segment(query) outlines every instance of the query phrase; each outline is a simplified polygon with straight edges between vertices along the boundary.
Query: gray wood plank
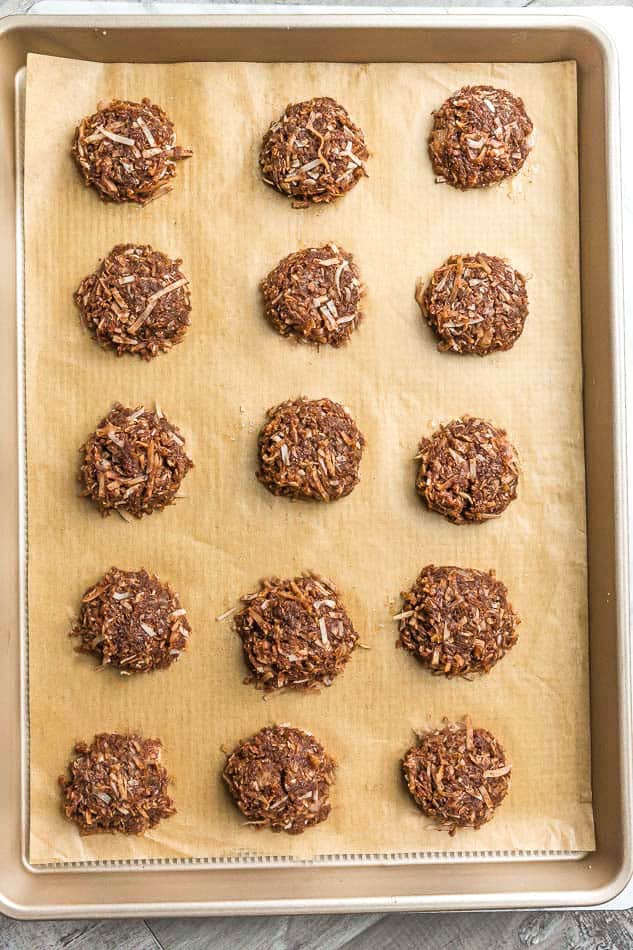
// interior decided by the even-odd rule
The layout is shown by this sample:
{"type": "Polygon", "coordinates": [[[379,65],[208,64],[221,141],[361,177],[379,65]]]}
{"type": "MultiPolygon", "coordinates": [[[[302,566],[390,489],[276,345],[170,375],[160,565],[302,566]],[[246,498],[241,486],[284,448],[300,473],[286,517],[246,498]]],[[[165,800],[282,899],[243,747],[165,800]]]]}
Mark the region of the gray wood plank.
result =
{"type": "Polygon", "coordinates": [[[239,919],[229,918],[190,921],[174,919],[150,921],[149,925],[165,950],[216,950],[358,950],[445,950],[521,950],[528,947],[537,947],[548,950],[626,950],[633,947],[633,911],[620,913],[598,912],[575,913],[521,912],[514,913],[377,915],[239,919]]]}
{"type": "Polygon", "coordinates": [[[521,950],[536,946],[543,950],[628,950],[633,947],[633,910],[619,913],[605,912],[519,912],[515,913],[309,916],[272,918],[156,919],[147,922],[124,920],[75,922],[71,921],[21,922],[0,918],[0,950],[166,950],[323,950],[446,950],[521,950]]]}
{"type": "Polygon", "coordinates": [[[588,947],[594,950],[602,950],[608,948],[615,950],[622,950],[633,947],[633,910],[619,913],[611,912],[599,912],[594,914],[582,913],[575,913],[571,915],[573,922],[569,924],[566,930],[567,943],[563,944],[564,950],[575,950],[582,947],[588,947]]]}
{"type": "Polygon", "coordinates": [[[365,933],[362,941],[355,939],[345,944],[345,950],[408,950],[419,947],[437,950],[448,947],[454,950],[518,950],[537,946],[543,950],[622,950],[633,947],[633,915],[630,911],[619,914],[603,912],[576,913],[572,912],[518,912],[444,915],[402,915],[396,918],[384,918],[365,933]]]}
{"type": "Polygon", "coordinates": [[[74,950],[160,950],[160,945],[142,920],[96,921],[16,921],[0,917],[0,950],[60,950],[70,948],[74,950]]]}
{"type": "Polygon", "coordinates": [[[623,950],[633,947],[633,912],[628,911],[620,913],[600,912],[526,912],[506,913],[407,915],[384,917],[367,930],[360,938],[355,938],[344,945],[347,950],[407,950],[419,947],[437,950],[449,947],[453,950],[522,950],[527,947],[538,947],[542,950],[623,950]]]}
{"type": "Polygon", "coordinates": [[[190,921],[179,919],[156,919],[147,923],[165,950],[205,950],[209,948],[226,948],[232,950],[314,950],[339,950],[382,919],[382,915],[316,915],[299,917],[279,917],[221,918],[190,921]]]}

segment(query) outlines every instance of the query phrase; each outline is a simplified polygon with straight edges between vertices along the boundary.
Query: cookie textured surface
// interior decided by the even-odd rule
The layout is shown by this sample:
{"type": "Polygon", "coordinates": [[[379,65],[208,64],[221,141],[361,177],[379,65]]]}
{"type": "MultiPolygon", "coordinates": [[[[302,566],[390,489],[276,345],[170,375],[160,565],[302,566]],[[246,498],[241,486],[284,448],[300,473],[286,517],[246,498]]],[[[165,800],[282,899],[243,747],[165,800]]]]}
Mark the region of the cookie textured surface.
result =
{"type": "Polygon", "coordinates": [[[269,691],[287,687],[307,689],[331,685],[335,677],[344,669],[358,640],[358,636],[332,582],[312,573],[289,579],[270,578],[261,582],[260,590],[242,598],[243,606],[234,619],[235,628],[241,639],[245,658],[251,672],[247,682],[254,682],[257,687],[269,691]]]}
{"type": "Polygon", "coordinates": [[[191,630],[185,611],[171,587],[143,569],[139,571],[128,571],[112,568],[83,595],[79,615],[70,634],[79,640],[77,651],[94,655],[103,666],[110,665],[125,673],[138,673],[167,668],[176,661],[187,646],[191,630]]]}
{"type": "Polygon", "coordinates": [[[433,126],[428,145],[434,172],[438,179],[461,189],[479,188],[497,183],[516,174],[524,164],[531,147],[530,137],[534,126],[526,111],[523,101],[508,91],[487,85],[464,86],[433,114],[433,126]]]}
{"type": "Polygon", "coordinates": [[[258,448],[260,466],[256,476],[272,494],[298,499],[309,499],[329,502],[348,495],[359,482],[359,469],[364,443],[364,438],[347,410],[339,404],[327,398],[312,400],[300,398],[287,401],[269,410],[268,420],[259,435],[258,448]]]}
{"type": "Polygon", "coordinates": [[[249,825],[295,835],[325,820],[332,810],[329,799],[330,787],[334,780],[335,764],[318,740],[305,731],[288,726],[265,727],[249,738],[242,741],[228,757],[224,768],[223,777],[237,806],[245,816],[249,825]]]}
{"type": "Polygon", "coordinates": [[[280,192],[293,198],[294,207],[304,207],[311,204],[331,202],[345,194],[366,174],[365,163],[369,155],[362,130],[353,123],[346,110],[332,98],[322,97],[289,105],[279,119],[271,125],[263,139],[259,160],[263,179],[280,192]]]}
{"type": "Polygon", "coordinates": [[[520,621],[509,602],[507,588],[492,572],[484,572],[468,568],[428,565],[423,568],[410,591],[403,593],[403,604],[399,618],[399,643],[434,673],[449,677],[473,673],[489,672],[495,665],[515,644],[518,638],[517,627],[520,621]]]}
{"type": "Polygon", "coordinates": [[[143,205],[171,190],[171,179],[176,175],[176,162],[192,155],[192,149],[176,146],[176,135],[173,123],[161,108],[145,98],[140,102],[115,99],[108,104],[100,104],[96,113],[82,119],[75,132],[72,148],[72,155],[86,184],[95,188],[102,199],[114,202],[133,202],[143,205]]]}
{"type": "Polygon", "coordinates": [[[528,301],[524,277],[503,259],[480,252],[474,255],[454,255],[435,271],[426,287],[420,282],[417,289],[416,299],[428,323],[439,339],[439,350],[477,354],[483,356],[496,351],[509,350],[521,335],[528,312],[528,301]]]}
{"type": "Polygon", "coordinates": [[[159,739],[146,739],[134,734],[104,734],[95,735],[93,743],[79,742],[75,745],[75,755],[68,765],[69,775],[62,775],[59,779],[62,794],[63,810],[67,818],[75,822],[82,835],[98,833],[122,833],[128,835],[139,835],[156,826],[162,820],[175,814],[176,810],[168,793],[169,775],[160,760],[162,744],[159,739]]]}
{"type": "Polygon", "coordinates": [[[447,723],[443,728],[419,734],[416,744],[407,752],[402,763],[404,780],[411,795],[422,813],[453,835],[458,828],[479,828],[491,819],[510,789],[512,768],[501,745],[495,737],[485,729],[473,728],[469,718],[462,723],[447,723]]]}
{"type": "Polygon", "coordinates": [[[74,295],[84,326],[104,349],[114,350],[119,356],[125,353],[135,354],[147,360],[162,352],[166,352],[183,339],[189,325],[189,315],[191,310],[189,282],[180,269],[181,260],[173,260],[148,245],[121,244],[114,247],[93,273],[84,278],[74,295]]]}
{"type": "Polygon", "coordinates": [[[431,510],[438,512],[456,524],[477,523],[499,516],[516,497],[519,475],[517,453],[508,439],[505,431],[484,420],[468,415],[440,427],[431,437],[422,439],[417,457],[420,462],[415,488],[431,510]]]}
{"type": "Polygon", "coordinates": [[[359,272],[352,255],[335,244],[331,243],[324,246],[300,250],[284,258],[264,280],[261,286],[267,319],[282,336],[291,337],[299,341],[338,347],[347,341],[362,319],[361,302],[363,291],[359,272]]]}
{"type": "Polygon", "coordinates": [[[194,465],[185,452],[185,442],[178,429],[167,420],[160,410],[150,411],[141,406],[134,409],[116,403],[82,447],[82,461],[80,475],[84,495],[93,501],[102,515],[108,515],[115,510],[138,518],[163,509],[174,502],[183,478],[194,465]]]}

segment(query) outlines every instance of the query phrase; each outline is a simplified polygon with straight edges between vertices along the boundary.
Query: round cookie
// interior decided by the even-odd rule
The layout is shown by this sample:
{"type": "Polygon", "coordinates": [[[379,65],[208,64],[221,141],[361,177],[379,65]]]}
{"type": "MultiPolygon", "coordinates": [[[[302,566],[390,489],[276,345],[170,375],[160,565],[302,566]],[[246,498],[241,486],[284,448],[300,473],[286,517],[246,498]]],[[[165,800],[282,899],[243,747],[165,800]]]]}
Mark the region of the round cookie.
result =
{"type": "Polygon", "coordinates": [[[161,108],[145,97],[140,103],[115,99],[108,104],[99,104],[97,112],[81,120],[75,132],[72,148],[72,155],[86,184],[95,187],[101,199],[118,203],[129,201],[143,205],[171,190],[170,180],[176,175],[176,161],[192,156],[192,149],[177,146],[173,123],[161,108]]]}
{"type": "Polygon", "coordinates": [[[280,192],[293,198],[293,207],[305,207],[311,204],[331,202],[348,192],[366,173],[364,164],[369,156],[362,130],[352,122],[346,110],[332,98],[320,97],[288,106],[280,118],[272,124],[263,139],[259,160],[263,179],[280,192]]]}
{"type": "Polygon", "coordinates": [[[473,255],[454,255],[434,272],[425,289],[420,281],[416,294],[416,299],[429,325],[439,339],[438,350],[476,354],[483,356],[496,351],[511,349],[522,333],[528,312],[528,301],[524,277],[509,264],[500,258],[480,253],[473,255]]]}
{"type": "Polygon", "coordinates": [[[160,251],[154,251],[150,245],[121,244],[114,247],[101,262],[95,272],[83,279],[74,295],[74,300],[80,311],[82,323],[100,345],[121,355],[125,353],[135,354],[147,360],[181,342],[189,326],[190,302],[189,281],[180,270],[181,260],[172,260],[160,251]]]}
{"type": "Polygon", "coordinates": [[[415,745],[408,750],[402,762],[404,780],[411,795],[423,814],[432,819],[452,836],[458,828],[479,828],[491,819],[510,789],[512,768],[498,740],[485,729],[474,728],[467,716],[464,723],[447,723],[443,728],[419,734],[415,745]]]}
{"type": "Polygon", "coordinates": [[[261,582],[259,591],[241,598],[244,606],[234,618],[235,629],[241,638],[245,659],[252,673],[246,681],[266,691],[271,691],[285,687],[308,689],[331,685],[335,677],[344,669],[358,640],[358,636],[333,584],[315,574],[305,574],[291,579],[270,578],[261,582]]]}
{"type": "Polygon", "coordinates": [[[362,319],[360,306],[363,290],[358,269],[352,255],[331,242],[321,247],[303,249],[287,256],[271,271],[261,284],[266,316],[274,328],[283,336],[289,336],[299,341],[338,347],[347,341],[362,319]]]}
{"type": "Polygon", "coordinates": [[[310,499],[329,502],[348,495],[359,482],[359,469],[364,443],[364,438],[346,409],[341,405],[326,398],[314,400],[300,398],[284,402],[268,411],[268,420],[259,435],[258,448],[260,467],[256,476],[271,493],[298,499],[310,499]]]}
{"type": "Polygon", "coordinates": [[[81,641],[76,651],[94,655],[104,666],[109,664],[126,674],[165,669],[177,660],[187,645],[191,630],[185,611],[171,587],[143,569],[139,571],[128,571],[112,568],[83,595],[79,615],[70,633],[81,641]]]}
{"type": "Polygon", "coordinates": [[[516,629],[520,620],[507,600],[507,587],[490,572],[452,566],[440,567],[428,565],[423,568],[411,590],[402,594],[403,606],[399,616],[399,644],[413,654],[432,672],[449,677],[473,673],[489,672],[494,666],[517,642],[518,636],[516,629]]]}
{"type": "Polygon", "coordinates": [[[134,734],[104,734],[95,735],[93,743],[79,742],[74,747],[75,756],[68,765],[69,777],[63,775],[58,778],[62,793],[63,811],[68,818],[77,824],[80,834],[85,835],[97,833],[122,833],[128,835],[140,835],[176,813],[173,801],[169,796],[167,790],[170,779],[160,760],[162,744],[159,739],[146,739],[134,734]]]}
{"type": "Polygon", "coordinates": [[[417,457],[420,461],[415,488],[431,510],[441,513],[454,524],[477,523],[499,516],[516,497],[519,474],[518,461],[516,451],[507,438],[505,431],[484,420],[469,416],[465,416],[440,427],[431,437],[422,439],[417,457]]]}
{"type": "Polygon", "coordinates": [[[444,102],[440,109],[433,113],[433,128],[428,141],[429,153],[437,180],[446,182],[462,190],[489,186],[514,175],[521,169],[531,148],[530,136],[533,130],[533,124],[526,112],[523,101],[508,91],[487,85],[464,87],[444,102]]]}
{"type": "Polygon", "coordinates": [[[274,726],[264,728],[249,738],[241,741],[227,758],[223,773],[223,777],[237,806],[245,816],[248,824],[290,834],[300,834],[306,829],[325,820],[330,813],[329,790],[334,780],[335,764],[323,747],[311,734],[290,726],[274,726]]]}
{"type": "Polygon", "coordinates": [[[184,451],[185,443],[177,427],[171,424],[157,407],[156,412],[146,411],[143,406],[132,409],[115,402],[111,410],[81,448],[83,455],[79,479],[83,486],[83,495],[90,498],[104,516],[115,510],[121,513],[126,512],[138,518],[163,509],[175,501],[183,478],[194,465],[184,451]]]}

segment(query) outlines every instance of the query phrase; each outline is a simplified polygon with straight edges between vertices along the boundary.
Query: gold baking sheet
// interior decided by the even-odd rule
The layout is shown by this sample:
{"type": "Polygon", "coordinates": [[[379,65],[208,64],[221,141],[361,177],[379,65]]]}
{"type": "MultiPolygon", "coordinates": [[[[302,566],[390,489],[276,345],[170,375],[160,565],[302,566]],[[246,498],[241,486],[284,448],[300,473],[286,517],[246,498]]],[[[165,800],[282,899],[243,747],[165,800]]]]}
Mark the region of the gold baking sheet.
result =
{"type": "Polygon", "coordinates": [[[105,65],[30,55],[28,62],[25,178],[30,742],[30,861],[36,864],[108,859],[417,852],[447,850],[588,850],[594,847],[590,781],[585,510],[580,346],[575,65],[571,63],[494,65],[346,64],[253,64],[105,65]],[[231,624],[214,620],[266,574],[286,575],[312,568],[337,581],[364,644],[332,687],[316,695],[287,693],[269,698],[242,683],[245,670],[231,624]],[[434,679],[395,645],[399,595],[426,562],[497,569],[523,619],[518,645],[489,676],[471,681],[434,679]],[[71,296],[79,281],[115,243],[143,241],[181,258],[192,283],[193,325],[184,343],[148,365],[101,351],[81,329],[71,296]],[[196,468],[184,481],[185,498],[164,512],[128,525],[116,515],[104,520],[77,492],[78,447],[114,401],[152,406],[155,400],[185,434],[196,468]],[[163,738],[178,814],[141,839],[103,836],[81,838],[61,814],[56,780],[78,738],[126,728],[163,738]],[[146,567],[176,586],[194,628],[189,652],[167,673],[124,678],[75,653],[66,634],[82,592],[112,565],[146,567]],[[272,722],[290,722],[315,733],[339,762],[330,820],[296,839],[248,828],[220,783],[224,747],[272,722]],[[514,765],[512,791],[492,824],[451,838],[432,829],[409,800],[399,778],[399,760],[417,728],[466,713],[502,738],[514,765]],[[328,506],[275,499],[255,481],[256,436],[268,407],[294,395],[330,396],[348,406],[367,439],[360,484],[350,497],[328,506]],[[103,99],[146,96],[160,103],[176,122],[180,144],[193,146],[195,157],[179,166],[174,191],[144,208],[106,205],[81,184],[68,153],[74,126],[103,99]],[[451,253],[480,250],[505,256],[529,276],[530,313],[523,336],[511,352],[482,359],[439,354],[413,299],[415,284],[451,253]],[[258,179],[257,154],[262,133],[288,102],[323,94],[335,96],[363,128],[372,152],[368,178],[335,206],[297,211],[258,179]],[[523,461],[519,498],[496,522],[456,528],[425,509],[414,492],[417,440],[437,424],[467,411],[505,426],[523,461]],[[536,126],[536,144],[524,171],[510,185],[465,194],[435,183],[425,150],[431,110],[460,85],[490,81],[522,95],[536,126]],[[331,239],[355,253],[368,287],[365,322],[341,351],[295,346],[277,336],[262,317],[257,283],[284,253],[331,239]]]}

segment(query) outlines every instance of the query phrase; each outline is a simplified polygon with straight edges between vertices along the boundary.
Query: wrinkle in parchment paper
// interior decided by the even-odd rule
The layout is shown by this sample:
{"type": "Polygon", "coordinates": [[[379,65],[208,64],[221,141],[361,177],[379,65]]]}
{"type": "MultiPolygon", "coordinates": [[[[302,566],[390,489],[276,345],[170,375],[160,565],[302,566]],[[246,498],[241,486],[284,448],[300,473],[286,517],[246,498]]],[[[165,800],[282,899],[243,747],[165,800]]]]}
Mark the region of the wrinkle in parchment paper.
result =
{"type": "Polygon", "coordinates": [[[594,846],[590,788],[586,564],[579,299],[575,66],[571,63],[504,65],[187,64],[163,66],[101,65],[31,55],[28,64],[25,195],[29,563],[30,795],[30,860],[36,864],[101,859],[418,852],[445,850],[586,850],[594,846]],[[246,672],[232,625],[214,620],[268,574],[289,575],[310,568],[336,580],[364,644],[333,686],[316,695],[287,693],[267,699],[241,682],[246,672]],[[400,593],[428,562],[496,569],[522,619],[519,643],[490,675],[470,681],[433,678],[395,644],[400,593]],[[100,350],[82,329],[71,296],[78,283],[116,243],[144,242],[182,260],[192,286],[192,327],[181,346],[147,364],[100,350]],[[196,467],[186,478],[178,505],[135,524],[100,516],[77,492],[78,447],[115,400],[131,405],[157,403],[184,433],[196,467]],[[61,815],[56,781],[77,739],[126,728],[163,739],[178,814],[141,839],[80,835],[61,815]],[[296,839],[247,828],[221,785],[222,748],[276,720],[312,730],[340,763],[330,819],[296,839]],[[176,587],[194,628],[188,653],[168,672],[124,678],[75,653],[67,633],[82,592],[111,566],[150,569],[176,587]],[[514,766],[512,791],[492,824],[451,838],[432,829],[409,799],[400,779],[399,761],[418,728],[467,713],[502,739],[514,766]],[[195,156],[179,169],[173,192],[144,208],[106,205],[82,185],[68,153],[77,120],[110,96],[153,99],[166,109],[195,156]],[[256,436],[268,407],[298,394],[330,397],[348,406],[367,440],[359,485],[349,497],[329,506],[295,503],[271,496],[255,479],[256,436]],[[371,152],[368,177],[335,206],[297,211],[258,179],[257,154],[262,134],[288,103],[317,95],[334,95],[364,129],[371,152]],[[414,301],[415,285],[452,253],[481,251],[505,256],[529,278],[530,312],[523,335],[512,351],[480,359],[439,353],[414,301]],[[435,183],[425,147],[431,111],[462,84],[492,81],[522,95],[536,128],[536,146],[522,173],[511,185],[465,194],[435,183]],[[481,526],[455,527],[424,508],[414,490],[416,444],[438,423],[469,411],[506,428],[523,465],[518,498],[500,519],[481,526]],[[334,241],[354,253],[368,288],[365,319],[347,347],[337,351],[296,346],[274,333],[262,315],[257,283],[283,256],[299,247],[334,241]]]}

